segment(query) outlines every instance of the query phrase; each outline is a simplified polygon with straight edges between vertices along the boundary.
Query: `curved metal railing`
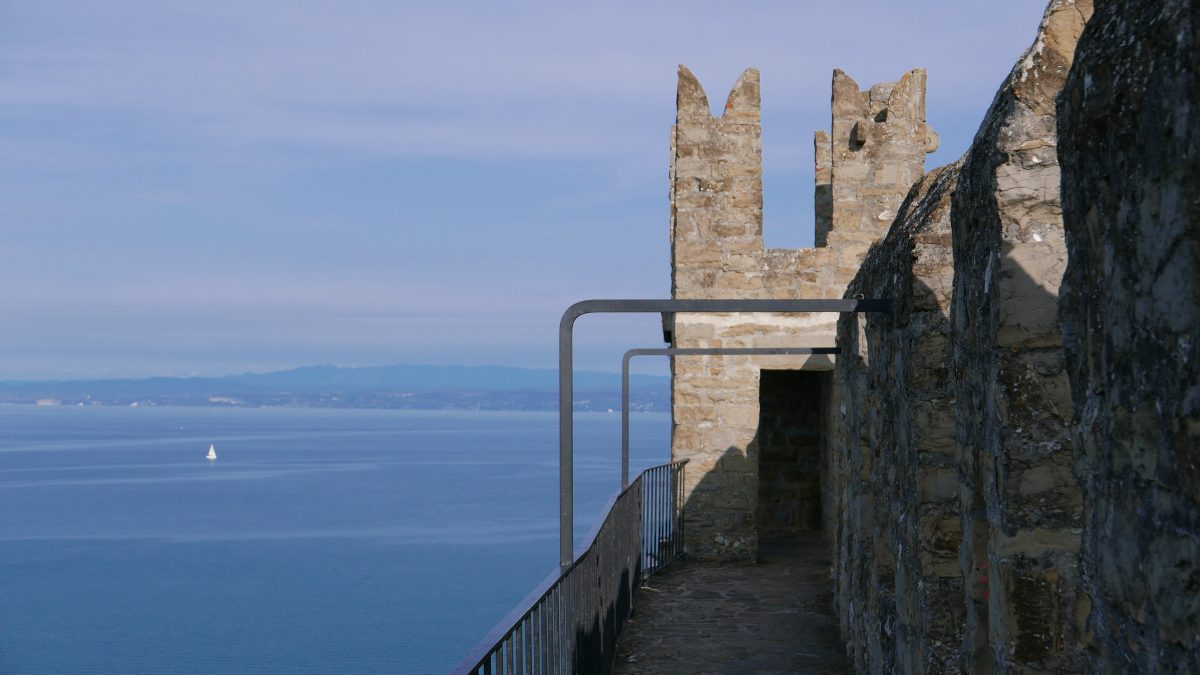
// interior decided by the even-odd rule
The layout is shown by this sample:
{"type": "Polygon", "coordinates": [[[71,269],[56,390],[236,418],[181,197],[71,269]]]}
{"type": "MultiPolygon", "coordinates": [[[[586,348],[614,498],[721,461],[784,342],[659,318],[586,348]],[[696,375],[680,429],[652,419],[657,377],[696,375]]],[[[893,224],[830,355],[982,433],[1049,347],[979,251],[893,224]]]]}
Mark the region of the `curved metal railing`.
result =
{"type": "Polygon", "coordinates": [[[476,674],[611,673],[619,635],[632,610],[634,595],[644,579],[682,556],[683,550],[683,461],[649,468],[610,500],[606,515],[589,538],[587,547],[565,570],[553,572],[455,667],[454,674],[476,674]]]}

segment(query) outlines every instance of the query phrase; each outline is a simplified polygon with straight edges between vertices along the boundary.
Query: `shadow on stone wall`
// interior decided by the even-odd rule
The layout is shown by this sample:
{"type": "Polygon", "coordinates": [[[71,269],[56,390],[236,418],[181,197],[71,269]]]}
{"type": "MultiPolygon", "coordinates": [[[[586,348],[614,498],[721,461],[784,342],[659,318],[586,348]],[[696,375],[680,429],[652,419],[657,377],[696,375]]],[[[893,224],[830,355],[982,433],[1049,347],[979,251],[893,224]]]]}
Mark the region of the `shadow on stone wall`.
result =
{"type": "MultiPolygon", "coordinates": [[[[702,477],[684,495],[685,555],[696,559],[723,562],[756,559],[758,544],[755,507],[758,490],[757,475],[753,465],[758,455],[757,442],[751,442],[746,450],[733,446],[728,447],[714,460],[706,460],[702,477]]],[[[692,459],[685,472],[691,471],[696,460],[692,459]]]]}
{"type": "Polygon", "coordinates": [[[685,506],[685,525],[689,556],[714,561],[757,560],[763,539],[771,539],[774,546],[786,545],[789,536],[821,530],[821,455],[824,445],[824,400],[829,371],[764,370],[760,372],[759,424],[745,449],[730,445],[714,460],[703,461],[702,477],[687,492],[685,506]],[[696,541],[715,544],[698,551],[692,547],[696,541]]]}
{"type": "Polygon", "coordinates": [[[959,164],[932,171],[911,193],[888,236],[872,248],[847,294],[891,298],[896,305],[892,314],[842,317],[837,340],[843,349],[836,369],[829,418],[831,450],[825,457],[827,526],[833,546],[837,601],[843,631],[859,670],[920,672],[985,671],[995,663],[1069,671],[1079,669],[1077,615],[1079,574],[1077,555],[1081,505],[1066,428],[1071,412],[1056,315],[1057,285],[1066,261],[1059,230],[1026,232],[1027,242],[1014,242],[996,229],[963,237],[981,247],[965,266],[951,254],[951,198],[957,199],[959,164]]]}
{"type": "Polygon", "coordinates": [[[1076,409],[1074,436],[1087,509],[1082,548],[1088,604],[1083,613],[1092,671],[1200,673],[1200,161],[1200,128],[1195,117],[1200,108],[1200,6],[1196,1],[1097,1],[1095,15],[1080,39],[1075,62],[1058,103],[1064,215],[1070,258],[1061,305],[1068,365],[1076,409]]]}

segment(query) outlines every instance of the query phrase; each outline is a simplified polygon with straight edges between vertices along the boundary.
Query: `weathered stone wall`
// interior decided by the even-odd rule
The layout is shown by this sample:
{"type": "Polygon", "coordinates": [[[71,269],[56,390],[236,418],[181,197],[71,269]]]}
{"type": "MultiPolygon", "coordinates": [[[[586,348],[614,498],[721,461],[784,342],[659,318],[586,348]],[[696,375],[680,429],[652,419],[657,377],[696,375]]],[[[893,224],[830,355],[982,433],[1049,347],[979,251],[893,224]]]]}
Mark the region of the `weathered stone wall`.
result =
{"type": "MultiPolygon", "coordinates": [[[[712,115],[702,86],[686,68],[680,67],[677,118],[672,138],[671,192],[672,289],[675,298],[732,298],[749,299],[840,298],[870,244],[884,234],[908,188],[923,172],[924,155],[936,145],[936,135],[925,125],[925,75],[920,69],[909,72],[901,80],[862,91],[841,71],[834,73],[832,130],[816,137],[828,146],[817,152],[819,209],[818,234],[825,246],[811,249],[765,249],[762,237],[762,180],[759,76],[749,69],[736,82],[720,118],[712,115]]],[[[685,490],[687,509],[686,547],[691,555],[711,559],[753,559],[757,554],[759,369],[831,369],[830,357],[681,357],[673,360],[673,457],[690,459],[685,490]]],[[[671,322],[675,347],[831,346],[835,336],[837,315],[679,315],[671,322]]]]}
{"type": "Polygon", "coordinates": [[[1091,608],[1085,607],[1086,627],[1082,633],[1095,672],[1200,672],[1200,118],[1200,41],[1200,6],[1189,0],[1100,1],[1080,42],[1075,64],[1059,102],[1059,153],[1063,174],[1063,208],[1070,259],[1060,303],[1067,363],[1075,407],[1074,434],[1086,507],[1082,568],[1091,608]]]}
{"type": "Polygon", "coordinates": [[[959,522],[951,379],[947,365],[948,316],[952,278],[950,203],[958,178],[958,164],[933,171],[912,189],[887,237],[872,249],[846,293],[894,299],[895,312],[883,315],[846,316],[840,321],[838,343],[844,347],[834,373],[827,472],[827,525],[835,551],[836,602],[841,627],[858,672],[951,672],[957,670],[963,618],[963,579],[958,562],[959,522]]]}
{"type": "Polygon", "coordinates": [[[835,370],[830,419],[831,453],[827,459],[826,504],[834,549],[837,606],[847,644],[860,672],[971,672],[1080,671],[1083,666],[1077,617],[1082,606],[1078,559],[1082,506],[1067,425],[1072,410],[1055,307],[1066,258],[1059,194],[1054,101],[1070,67],[1075,44],[1091,11],[1090,0],[1054,0],[1048,7],[1035,40],[999,90],[968,153],[957,163],[930,173],[914,187],[887,237],[873,248],[847,293],[895,299],[895,314],[841,319],[838,340],[844,351],[835,370]]]}
{"type": "Polygon", "coordinates": [[[952,213],[955,269],[952,336],[963,520],[962,564],[969,588],[966,625],[968,666],[979,671],[1024,669],[1077,671],[1082,667],[1076,618],[1080,609],[1078,555],[1082,517],[1081,492],[1072,473],[1074,458],[1066,427],[1072,412],[1056,312],[1058,290],[1066,263],[1056,145],[1055,98],[1065,81],[1078,38],[1091,11],[1091,0],[1052,0],[1033,46],[1025,53],[997,95],[964,162],[952,213]]]}

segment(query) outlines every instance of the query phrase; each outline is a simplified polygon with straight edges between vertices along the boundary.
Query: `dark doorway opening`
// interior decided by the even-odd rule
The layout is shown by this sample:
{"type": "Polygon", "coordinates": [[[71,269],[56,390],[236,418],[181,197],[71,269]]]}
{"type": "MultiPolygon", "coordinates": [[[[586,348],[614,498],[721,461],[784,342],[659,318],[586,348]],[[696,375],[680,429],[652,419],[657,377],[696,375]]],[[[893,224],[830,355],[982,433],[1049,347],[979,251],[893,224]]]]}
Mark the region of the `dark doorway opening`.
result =
{"type": "Polygon", "coordinates": [[[825,390],[829,377],[829,372],[811,371],[762,370],[760,376],[759,404],[760,415],[757,439],[759,462],[759,486],[757,520],[760,543],[776,543],[797,534],[820,531],[822,526],[821,499],[821,456],[825,432],[825,390]]]}

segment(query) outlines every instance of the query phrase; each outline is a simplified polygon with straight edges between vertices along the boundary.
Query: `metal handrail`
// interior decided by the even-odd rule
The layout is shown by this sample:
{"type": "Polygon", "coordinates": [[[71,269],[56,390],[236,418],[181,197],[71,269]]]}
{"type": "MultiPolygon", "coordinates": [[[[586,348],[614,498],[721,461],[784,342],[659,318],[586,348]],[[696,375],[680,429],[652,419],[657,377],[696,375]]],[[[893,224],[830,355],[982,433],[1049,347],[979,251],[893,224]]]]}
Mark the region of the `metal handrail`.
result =
{"type": "Polygon", "coordinates": [[[462,659],[452,672],[457,675],[532,673],[611,673],[615,657],[617,639],[632,610],[633,597],[643,580],[683,555],[683,461],[646,468],[633,483],[610,498],[603,518],[593,527],[584,550],[568,567],[552,572],[462,659]]]}
{"type": "Polygon", "coordinates": [[[786,300],[738,299],[598,299],[576,302],[563,313],[559,326],[559,446],[560,496],[560,565],[565,569],[573,559],[573,511],[574,507],[573,462],[573,334],[575,321],[583,315],[598,313],[686,313],[690,314],[735,313],[852,313],[893,311],[890,299],[859,299],[790,299],[786,300]]]}

